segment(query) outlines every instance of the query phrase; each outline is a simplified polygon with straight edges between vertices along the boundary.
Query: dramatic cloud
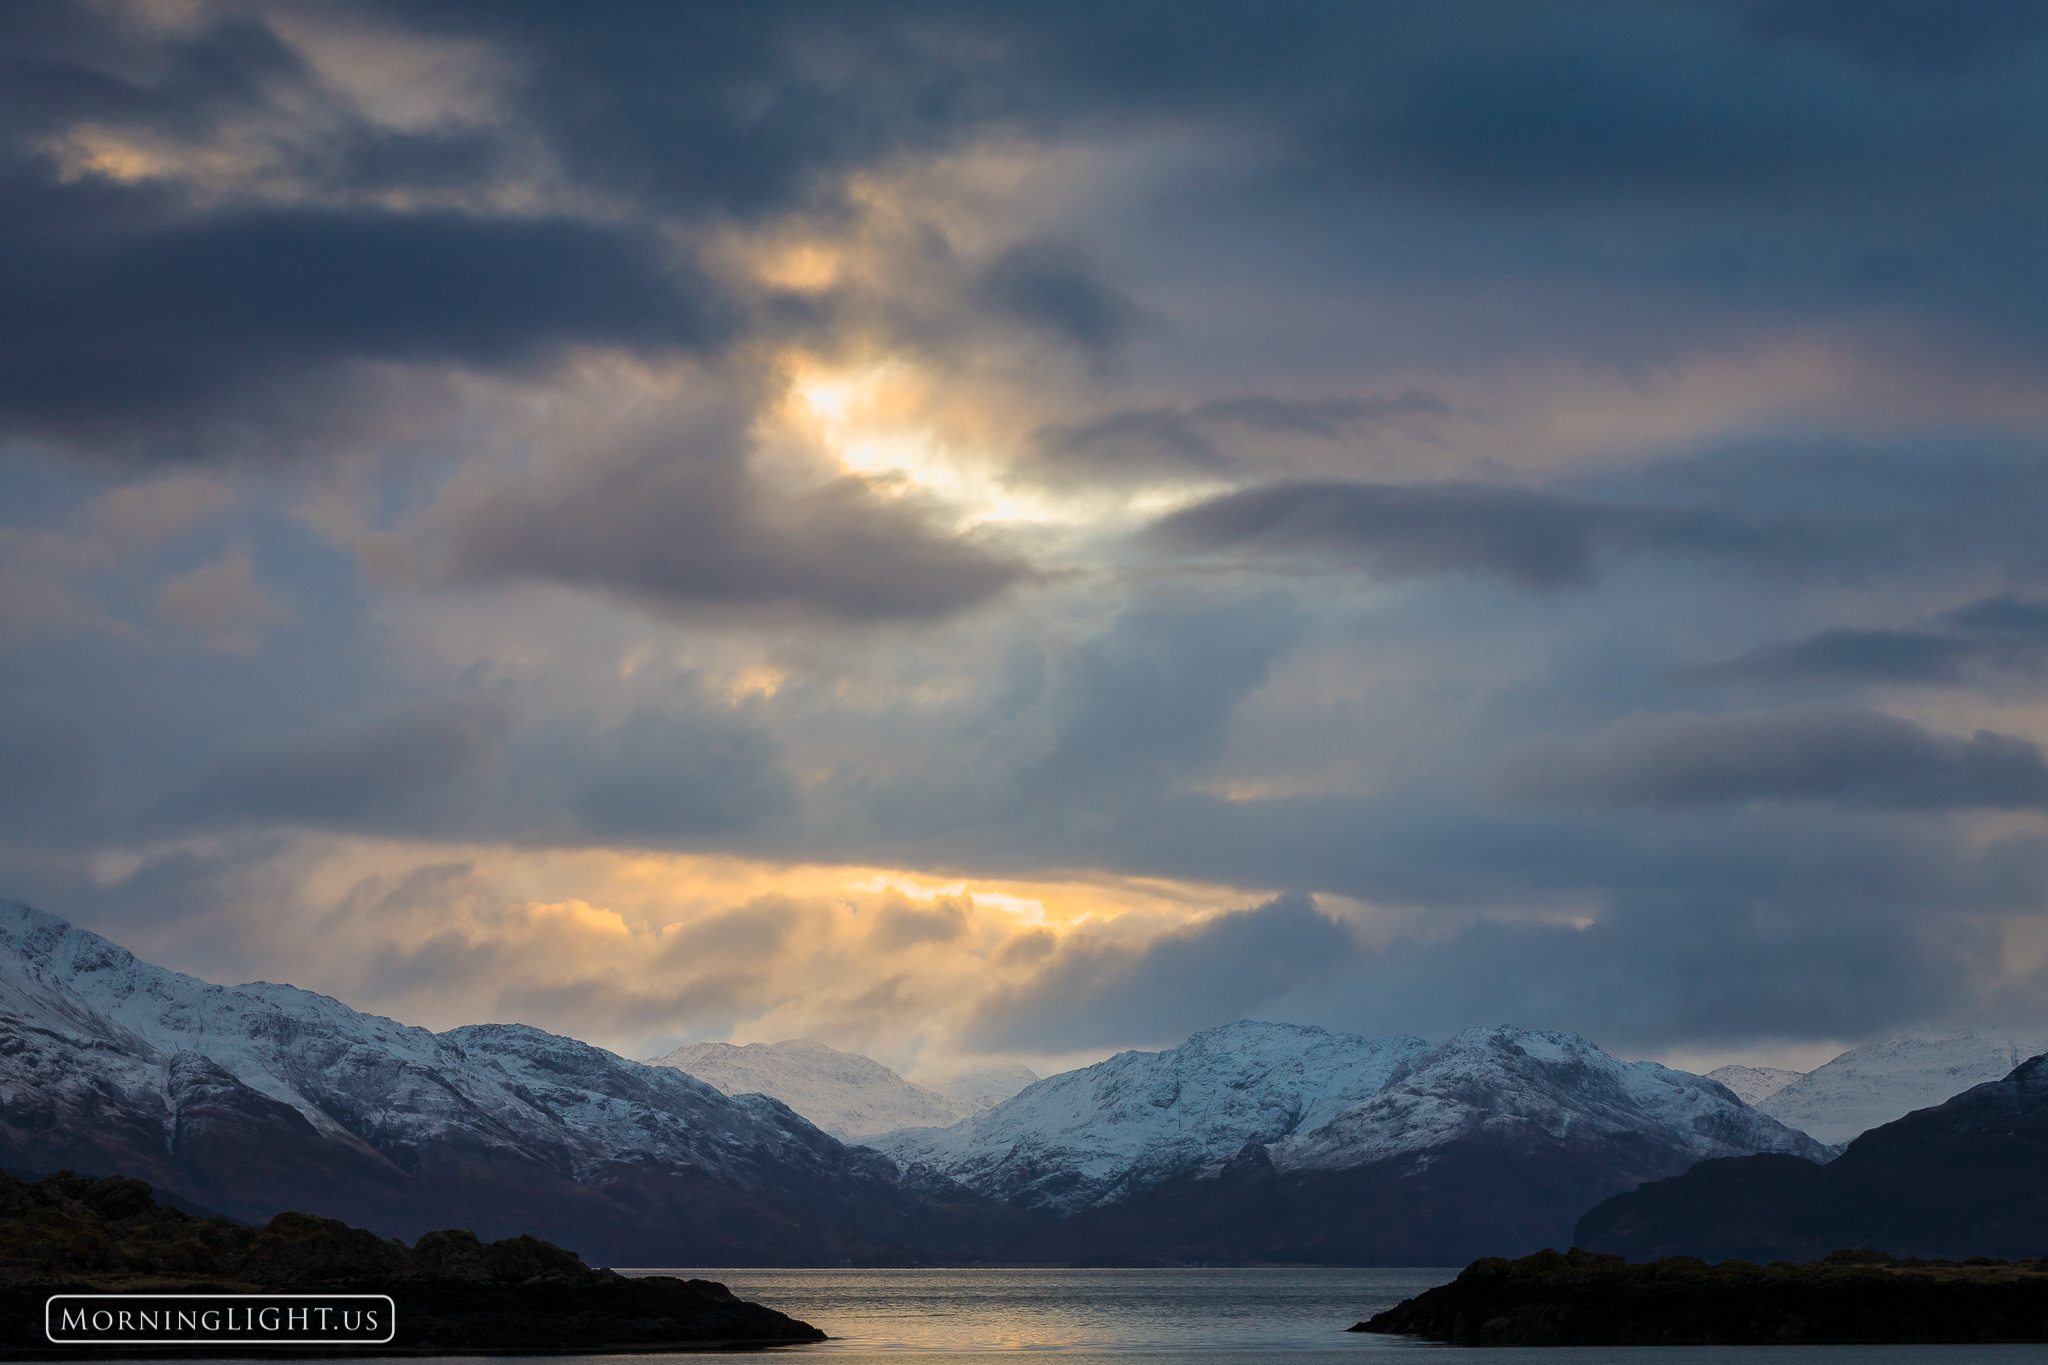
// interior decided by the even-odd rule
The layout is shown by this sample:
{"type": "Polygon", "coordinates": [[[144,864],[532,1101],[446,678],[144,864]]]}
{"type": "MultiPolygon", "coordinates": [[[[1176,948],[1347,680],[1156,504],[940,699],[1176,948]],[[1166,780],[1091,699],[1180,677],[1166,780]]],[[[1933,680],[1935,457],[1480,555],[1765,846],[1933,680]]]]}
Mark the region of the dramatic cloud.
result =
{"type": "Polygon", "coordinates": [[[1816,708],[1781,713],[1722,716],[1630,716],[1585,741],[1548,737],[1532,741],[1504,759],[1499,777],[1505,790],[1519,799],[1662,806],[1749,801],[1835,801],[1903,809],[2040,807],[2048,804],[2048,762],[2033,741],[1983,730],[1967,738],[1942,735],[1884,713],[1842,708],[1816,708]]]}
{"type": "Polygon", "coordinates": [[[578,344],[690,350],[712,344],[727,330],[707,284],[686,260],[666,260],[661,245],[637,233],[564,220],[489,219],[472,215],[293,211],[163,223],[155,231],[137,232],[132,207],[59,186],[30,184],[8,196],[57,199],[0,241],[10,265],[0,277],[0,315],[10,342],[1,352],[0,417],[16,430],[85,431],[200,415],[232,394],[256,392],[318,366],[361,360],[517,368],[578,344]]]}
{"type": "Polygon", "coordinates": [[[1818,1046],[1932,1018],[2048,1010],[2048,548],[2048,288],[2043,287],[2048,19],[2038,6],[1691,0],[1209,5],[451,3],[59,0],[0,13],[0,770],[0,896],[22,896],[193,971],[292,979],[412,1020],[520,1019],[629,1048],[808,1035],[937,1071],[1015,1056],[1043,1071],[1249,1013],[1387,1033],[1514,1020],[1654,1049],[1818,1046]]]}
{"type": "Polygon", "coordinates": [[[640,458],[583,469],[548,486],[498,489],[457,513],[453,525],[455,572],[462,580],[543,580],[606,591],[668,611],[730,607],[792,607],[811,613],[870,621],[944,616],[981,603],[1024,576],[1024,565],[990,547],[936,530],[921,510],[856,477],[843,478],[774,509],[764,508],[734,462],[719,463],[656,450],[640,458]]]}

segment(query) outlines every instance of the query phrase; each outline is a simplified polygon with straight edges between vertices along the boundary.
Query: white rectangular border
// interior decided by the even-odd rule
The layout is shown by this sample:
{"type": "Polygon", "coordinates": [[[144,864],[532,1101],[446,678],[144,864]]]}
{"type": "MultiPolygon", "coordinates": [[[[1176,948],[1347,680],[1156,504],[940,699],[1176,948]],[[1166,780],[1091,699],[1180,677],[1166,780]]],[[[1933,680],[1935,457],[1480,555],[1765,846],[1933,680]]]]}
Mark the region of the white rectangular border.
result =
{"type": "Polygon", "coordinates": [[[48,1295],[45,1306],[45,1337],[50,1344],[87,1347],[106,1345],[222,1345],[226,1346],[325,1345],[345,1346],[389,1344],[395,1338],[396,1321],[395,1302],[388,1294],[145,1294],[59,1294],[48,1295]],[[60,1339],[51,1334],[51,1309],[58,1298],[69,1300],[97,1300],[132,1301],[137,1299],[231,1301],[237,1306],[285,1300],[354,1301],[382,1300],[389,1309],[389,1330],[383,1338],[326,1338],[298,1339],[267,1337],[139,1339],[127,1338],[60,1339]]]}

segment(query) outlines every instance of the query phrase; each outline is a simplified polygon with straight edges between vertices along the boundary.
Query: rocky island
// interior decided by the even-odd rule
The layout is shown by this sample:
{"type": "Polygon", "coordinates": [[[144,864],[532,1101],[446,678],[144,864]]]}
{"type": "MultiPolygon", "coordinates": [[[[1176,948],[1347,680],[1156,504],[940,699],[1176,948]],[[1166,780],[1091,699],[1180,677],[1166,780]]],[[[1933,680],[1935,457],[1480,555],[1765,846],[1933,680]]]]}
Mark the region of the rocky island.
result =
{"type": "Polygon", "coordinates": [[[825,1333],[772,1309],[740,1300],[719,1283],[663,1277],[632,1278],[586,1265],[576,1253],[526,1235],[485,1243],[462,1229],[426,1233],[411,1246],[331,1219],[286,1212],[259,1228],[159,1205],[148,1183],[118,1176],[95,1179],[64,1172],[30,1183],[0,1174],[0,1358],[190,1356],[192,1348],[53,1348],[44,1337],[44,1302],[56,1293],[357,1292],[389,1294],[396,1305],[396,1335],[389,1345],[354,1348],[206,1348],[205,1355],[494,1354],[747,1348],[821,1341],[825,1333]]]}
{"type": "Polygon", "coordinates": [[[1518,1260],[1486,1258],[1473,1262],[1452,1283],[1429,1290],[1347,1330],[1406,1335],[1464,1345],[1709,1345],[1801,1343],[1928,1343],[2048,1341],[2048,1260],[1944,1262],[1895,1257],[1869,1250],[1836,1251],[1820,1261],[1763,1265],[1733,1260],[1716,1265],[1678,1255],[1643,1264],[1575,1248],[1568,1253],[1546,1250],[1518,1260]]]}

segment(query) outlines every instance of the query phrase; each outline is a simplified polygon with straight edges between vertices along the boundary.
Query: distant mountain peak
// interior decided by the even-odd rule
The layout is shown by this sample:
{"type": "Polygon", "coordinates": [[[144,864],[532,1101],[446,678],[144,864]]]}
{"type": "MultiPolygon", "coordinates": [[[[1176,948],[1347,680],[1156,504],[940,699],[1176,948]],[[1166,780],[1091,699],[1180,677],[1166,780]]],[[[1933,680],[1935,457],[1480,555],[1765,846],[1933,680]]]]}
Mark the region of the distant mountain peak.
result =
{"type": "Polygon", "coordinates": [[[2048,1030],[1954,1027],[1885,1037],[1854,1047],[1757,1102],[1758,1109],[1837,1147],[1868,1131],[1918,1109],[1939,1104],[1973,1085],[2004,1078],[2020,1061],[2048,1050],[2048,1030]]]}
{"type": "Polygon", "coordinates": [[[1608,1140],[1645,1146],[1644,1160],[1664,1174],[1700,1158],[1771,1149],[1823,1157],[1819,1143],[1730,1099],[1719,1085],[1651,1063],[1622,1063],[1575,1034],[1502,1025],[1474,1027],[1436,1046],[1412,1035],[1374,1040],[1311,1026],[1242,1021],[1202,1031],[1165,1052],[1123,1052],[1095,1066],[1049,1078],[1008,1101],[947,1129],[904,1130],[871,1140],[900,1161],[924,1162],[989,1196],[1066,1212],[1118,1202],[1184,1172],[1222,1169],[1253,1143],[1265,1148],[1276,1171],[1354,1168],[1463,1141],[1490,1141],[1515,1132],[1566,1145],[1608,1140]]]}
{"type": "Polygon", "coordinates": [[[1708,1078],[1722,1083],[1746,1103],[1755,1106],[1793,1082],[1798,1080],[1808,1073],[1775,1068],[1728,1064],[1706,1073],[1708,1078]]]}
{"type": "Polygon", "coordinates": [[[677,1069],[729,1095],[768,1094],[844,1141],[907,1127],[951,1125],[987,1107],[991,1100],[958,1099],[908,1081],[891,1069],[863,1055],[840,1051],[811,1039],[792,1039],[774,1043],[732,1044],[714,1041],[685,1045],[646,1064],[677,1069]]]}

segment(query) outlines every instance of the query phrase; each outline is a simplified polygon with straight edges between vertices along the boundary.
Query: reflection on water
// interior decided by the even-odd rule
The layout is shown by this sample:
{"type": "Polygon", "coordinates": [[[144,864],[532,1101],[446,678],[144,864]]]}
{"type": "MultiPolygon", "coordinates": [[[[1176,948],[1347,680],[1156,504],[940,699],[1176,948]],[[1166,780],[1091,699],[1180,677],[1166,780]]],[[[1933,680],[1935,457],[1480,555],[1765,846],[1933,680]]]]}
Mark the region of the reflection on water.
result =
{"type": "Polygon", "coordinates": [[[642,1271],[721,1280],[742,1298],[758,1301],[818,1326],[834,1339],[813,1351],[1071,1352],[1336,1350],[1352,1353],[1362,1345],[1385,1347],[1389,1339],[1343,1332],[1351,1324],[1455,1275],[1456,1269],[1362,1269],[1348,1268],[1104,1270],[966,1268],[941,1270],[694,1270],[642,1271]]]}
{"type": "MultiPolygon", "coordinates": [[[[680,1269],[625,1271],[718,1280],[740,1295],[809,1321],[834,1339],[748,1357],[765,1365],[798,1365],[799,1357],[821,1357],[815,1365],[902,1365],[903,1353],[918,1353],[917,1365],[989,1365],[989,1352],[1009,1353],[1008,1365],[1046,1356],[1046,1365],[1133,1365],[1128,1356],[1142,1352],[1150,1365],[1185,1356],[1192,1365],[1371,1365],[1361,1355],[1394,1365],[1389,1353],[1473,1365],[2048,1365],[2048,1345],[1896,1347],[1819,1346],[1612,1348],[1493,1348],[1471,1351],[1342,1330],[1365,1317],[1454,1276],[1456,1270],[1308,1268],[1130,1270],[1002,1269],[890,1270],[680,1269]]],[[[644,1365],[666,1359],[700,1365],[729,1356],[637,1354],[522,1357],[520,1365],[644,1365]]],[[[435,1365],[436,1358],[414,1358],[410,1365],[435,1365]]]]}
{"type": "Polygon", "coordinates": [[[2048,1346],[1827,1347],[1495,1348],[1474,1352],[1343,1330],[1354,1322],[1454,1276],[1456,1269],[1274,1268],[1240,1269],[1100,1270],[967,1268],[939,1270],[851,1270],[691,1269],[640,1271],[719,1280],[747,1299],[761,1302],[818,1326],[834,1340],[775,1353],[788,1365],[791,1355],[830,1355],[829,1365],[869,1365],[865,1358],[920,1352],[919,1365],[948,1365],[947,1356],[974,1365],[989,1352],[1059,1357],[1052,1365],[1121,1365],[1113,1358],[1135,1353],[1197,1357],[1200,1365],[1362,1365],[1361,1352],[1385,1360],[1388,1352],[1459,1356],[1477,1365],[1975,1365],[2048,1365],[2048,1346]]]}

